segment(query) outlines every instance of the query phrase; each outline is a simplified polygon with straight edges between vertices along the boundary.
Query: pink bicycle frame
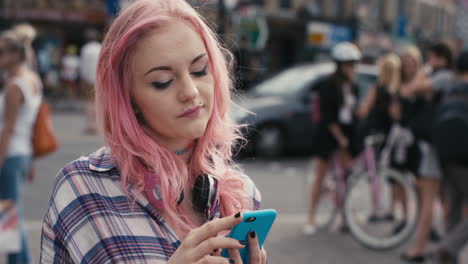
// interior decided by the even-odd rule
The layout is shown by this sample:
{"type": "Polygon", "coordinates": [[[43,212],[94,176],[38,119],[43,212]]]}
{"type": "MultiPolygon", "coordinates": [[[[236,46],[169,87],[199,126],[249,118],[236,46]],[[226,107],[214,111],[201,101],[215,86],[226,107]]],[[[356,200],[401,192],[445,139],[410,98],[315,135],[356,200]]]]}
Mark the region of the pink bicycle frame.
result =
{"type": "Polygon", "coordinates": [[[364,149],[356,158],[351,161],[350,168],[352,168],[350,174],[346,173],[347,169],[343,165],[341,161],[338,153],[334,154],[333,161],[336,178],[336,190],[334,196],[335,206],[340,209],[342,209],[344,203],[344,199],[346,192],[348,176],[356,174],[357,172],[359,176],[362,172],[367,171],[370,177],[372,190],[372,199],[374,208],[376,209],[380,203],[380,185],[379,178],[377,174],[376,157],[373,146],[367,143],[364,149]],[[364,166],[359,167],[358,164],[362,164],[364,166]]]}

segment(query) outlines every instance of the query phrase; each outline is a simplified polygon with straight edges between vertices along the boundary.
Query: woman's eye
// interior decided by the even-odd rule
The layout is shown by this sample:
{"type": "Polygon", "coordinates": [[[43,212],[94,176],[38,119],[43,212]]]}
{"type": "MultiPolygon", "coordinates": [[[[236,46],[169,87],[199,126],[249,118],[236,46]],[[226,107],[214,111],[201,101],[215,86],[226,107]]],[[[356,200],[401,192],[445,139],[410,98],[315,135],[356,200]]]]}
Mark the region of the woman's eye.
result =
{"type": "Polygon", "coordinates": [[[193,75],[198,77],[205,76],[207,73],[207,64],[201,71],[193,72],[192,73],[193,75]]]}
{"type": "Polygon", "coordinates": [[[163,89],[168,87],[172,82],[172,80],[170,80],[166,82],[152,82],[151,84],[154,88],[159,89],[163,89]]]}

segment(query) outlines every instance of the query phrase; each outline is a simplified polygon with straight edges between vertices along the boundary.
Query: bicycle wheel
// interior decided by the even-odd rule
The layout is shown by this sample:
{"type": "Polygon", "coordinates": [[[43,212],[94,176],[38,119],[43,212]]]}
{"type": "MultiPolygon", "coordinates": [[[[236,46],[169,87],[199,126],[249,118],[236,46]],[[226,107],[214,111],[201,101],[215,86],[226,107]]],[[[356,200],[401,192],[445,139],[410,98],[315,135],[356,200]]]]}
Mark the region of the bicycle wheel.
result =
{"type": "Polygon", "coordinates": [[[403,174],[398,171],[390,169],[380,170],[378,182],[373,185],[367,173],[350,177],[344,204],[345,221],[350,230],[352,237],[361,244],[368,248],[380,250],[392,249],[406,241],[413,232],[417,224],[419,203],[417,193],[411,177],[403,174]]]}

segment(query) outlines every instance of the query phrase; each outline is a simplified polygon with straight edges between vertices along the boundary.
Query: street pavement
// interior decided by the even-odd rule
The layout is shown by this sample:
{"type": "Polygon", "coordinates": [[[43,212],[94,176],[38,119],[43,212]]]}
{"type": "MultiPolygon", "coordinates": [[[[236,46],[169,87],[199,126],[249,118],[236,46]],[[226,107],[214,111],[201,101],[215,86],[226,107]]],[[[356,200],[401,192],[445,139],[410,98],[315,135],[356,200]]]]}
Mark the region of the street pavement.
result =
{"type": "MultiPolygon", "coordinates": [[[[305,213],[307,193],[307,185],[311,180],[309,176],[311,165],[308,157],[286,157],[278,161],[265,161],[253,159],[240,160],[245,171],[254,181],[262,194],[262,208],[273,208],[277,210],[278,217],[265,244],[266,249],[269,256],[269,263],[274,264],[294,263],[333,264],[345,263],[350,264],[372,263],[387,264],[400,264],[399,256],[403,248],[382,252],[374,251],[364,248],[358,244],[347,234],[338,234],[320,230],[317,234],[311,237],[307,237],[301,234],[300,230],[306,219],[305,213]]],[[[55,176],[60,168],[82,155],[88,155],[98,148],[103,144],[103,140],[97,136],[88,136],[83,134],[84,118],[81,114],[68,112],[53,115],[54,126],[60,143],[60,149],[53,154],[36,162],[37,178],[33,184],[26,184],[24,190],[25,202],[25,213],[34,263],[38,262],[40,243],[41,222],[47,208],[49,198],[55,176]]],[[[465,249],[462,263],[468,263],[468,249],[465,249]]],[[[0,264],[4,263],[4,256],[0,256],[0,264]]]]}

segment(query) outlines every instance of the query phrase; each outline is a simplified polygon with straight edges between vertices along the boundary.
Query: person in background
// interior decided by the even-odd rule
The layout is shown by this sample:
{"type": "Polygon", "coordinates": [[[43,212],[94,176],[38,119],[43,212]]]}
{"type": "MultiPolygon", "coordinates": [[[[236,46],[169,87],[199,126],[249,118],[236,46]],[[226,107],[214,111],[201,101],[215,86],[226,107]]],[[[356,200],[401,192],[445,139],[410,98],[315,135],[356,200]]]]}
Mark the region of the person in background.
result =
{"type": "Polygon", "coordinates": [[[77,55],[77,47],[73,45],[70,45],[66,47],[65,55],[62,58],[62,62],[61,77],[63,82],[64,88],[68,90],[67,94],[71,96],[72,98],[76,98],[77,94],[77,83],[79,75],[80,63],[80,59],[77,55]]]}
{"type": "Polygon", "coordinates": [[[448,45],[444,43],[436,43],[429,47],[427,64],[424,70],[419,72],[413,80],[407,86],[403,92],[403,95],[408,97],[418,95],[423,95],[429,98],[431,102],[440,98],[437,98],[449,90],[453,82],[454,76],[452,68],[453,60],[453,54],[448,45]]]}
{"type": "Polygon", "coordinates": [[[391,53],[378,60],[378,78],[376,86],[370,88],[366,96],[363,100],[357,112],[360,119],[367,119],[367,124],[368,128],[366,130],[370,133],[379,133],[388,134],[389,131],[392,124],[392,119],[390,115],[390,106],[392,102],[397,95],[401,84],[401,61],[398,55],[391,53]]]}
{"type": "Polygon", "coordinates": [[[60,45],[58,41],[48,41],[42,47],[38,49],[38,56],[37,56],[39,64],[39,72],[44,84],[44,93],[48,96],[52,96],[60,99],[63,95],[63,91],[60,80],[61,56],[60,45]]]}
{"type": "Polygon", "coordinates": [[[408,85],[415,80],[417,75],[421,72],[422,68],[422,58],[421,51],[415,46],[410,45],[403,48],[400,53],[401,65],[401,83],[402,87],[408,88],[408,85]]]}
{"type": "MultiPolygon", "coordinates": [[[[218,42],[215,34],[196,11],[184,0],[138,0],[126,7],[113,22],[106,34],[98,62],[96,89],[98,117],[107,145],[88,157],[83,157],[67,165],[57,176],[43,225],[40,263],[152,263],[156,264],[229,263],[242,263],[238,249],[246,247],[237,240],[219,235],[242,221],[242,211],[258,210],[260,203],[260,194],[251,179],[243,173],[233,160],[232,150],[240,136],[239,129],[230,115],[232,83],[226,58],[228,51],[218,42]],[[230,249],[230,259],[220,256],[221,249],[230,249]]],[[[259,247],[256,231],[250,231],[248,241],[251,264],[266,264],[266,252],[259,247]]]]}
{"type": "MultiPolygon", "coordinates": [[[[391,53],[384,56],[378,60],[378,76],[377,85],[371,88],[359,107],[357,114],[361,120],[365,120],[366,132],[367,135],[374,135],[378,134],[383,135],[388,139],[389,134],[394,120],[391,113],[398,99],[398,94],[401,84],[401,61],[397,54],[391,53]]],[[[392,185],[392,202],[390,210],[387,215],[382,217],[375,212],[368,218],[369,222],[376,222],[381,220],[390,221],[396,220],[393,213],[398,202],[405,208],[406,204],[403,198],[403,191],[400,186],[392,185]]],[[[403,212],[405,213],[408,211],[404,209],[403,212]]],[[[406,219],[405,215],[402,219],[406,219]]]]}
{"type": "Polygon", "coordinates": [[[9,199],[14,201],[18,208],[21,239],[21,251],[18,253],[8,254],[8,264],[30,263],[30,255],[24,223],[24,209],[22,195],[22,186],[30,172],[32,165],[32,141],[33,127],[41,101],[41,93],[42,85],[39,77],[28,64],[27,53],[28,44],[14,29],[0,33],[0,71],[4,72],[6,79],[0,93],[0,199],[9,199]]]}
{"type": "Polygon", "coordinates": [[[430,141],[430,135],[432,120],[434,113],[433,109],[439,94],[447,90],[451,83],[452,75],[450,69],[452,62],[452,56],[449,48],[443,44],[436,44],[430,47],[428,63],[431,75],[427,77],[427,71],[420,71],[412,81],[403,84],[400,92],[401,98],[401,117],[410,129],[415,138],[416,145],[412,149],[409,159],[413,159],[412,170],[417,177],[417,186],[420,194],[421,208],[414,241],[401,256],[403,260],[413,263],[423,263],[426,259],[425,251],[430,236],[434,209],[434,204],[439,193],[440,180],[442,176],[442,172],[439,159],[430,141]]]}
{"type": "Polygon", "coordinates": [[[80,71],[81,89],[85,95],[86,103],[86,120],[84,133],[92,135],[97,132],[96,123],[96,119],[95,98],[94,94],[95,88],[96,75],[98,58],[100,53],[101,47],[101,43],[97,40],[99,40],[99,32],[93,29],[88,29],[85,33],[85,37],[87,40],[86,44],[81,48],[80,55],[80,61],[79,63],[80,71]]]}
{"type": "MultiPolygon", "coordinates": [[[[336,66],[335,72],[317,84],[314,88],[318,90],[320,119],[316,133],[313,136],[313,142],[318,142],[315,146],[314,152],[316,156],[315,171],[315,178],[311,186],[308,215],[308,220],[306,224],[303,228],[303,233],[307,235],[312,235],[316,233],[315,215],[320,196],[320,190],[330,163],[333,154],[338,153],[338,156],[342,162],[344,168],[348,168],[351,158],[351,154],[354,152],[352,143],[353,133],[353,122],[357,100],[357,85],[355,84],[356,72],[355,74],[356,63],[360,61],[361,57],[361,53],[357,47],[353,44],[348,42],[343,42],[336,45],[332,51],[332,58],[335,62],[336,66]]],[[[339,219],[343,220],[341,213],[339,219]]],[[[341,224],[338,219],[337,226],[341,224]]]]}
{"type": "Polygon", "coordinates": [[[459,263],[459,256],[461,251],[468,241],[468,215],[463,212],[468,206],[468,158],[464,155],[463,151],[452,149],[462,144],[461,140],[467,143],[466,139],[460,138],[466,136],[466,128],[468,128],[468,116],[466,115],[468,107],[468,52],[466,51],[461,53],[456,62],[456,75],[452,87],[443,99],[442,105],[447,111],[449,106],[451,111],[451,127],[444,123],[438,125],[436,120],[435,129],[443,129],[443,134],[439,134],[440,139],[434,138],[434,144],[444,162],[444,183],[450,204],[449,208],[448,231],[440,243],[438,248],[435,253],[435,259],[437,264],[455,264],[459,263]],[[458,118],[454,120],[454,113],[460,114],[458,118]],[[461,104],[465,106],[462,111],[460,108],[461,104]]]}

